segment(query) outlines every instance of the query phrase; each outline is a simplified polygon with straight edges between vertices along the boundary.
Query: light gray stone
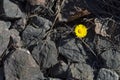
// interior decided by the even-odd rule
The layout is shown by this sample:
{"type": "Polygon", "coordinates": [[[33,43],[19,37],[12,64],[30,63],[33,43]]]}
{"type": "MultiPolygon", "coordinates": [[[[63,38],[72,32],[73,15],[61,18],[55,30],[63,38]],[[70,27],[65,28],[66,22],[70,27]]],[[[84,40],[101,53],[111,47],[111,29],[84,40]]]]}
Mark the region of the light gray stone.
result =
{"type": "Polygon", "coordinates": [[[119,75],[114,71],[107,69],[103,68],[101,69],[100,70],[98,74],[97,79],[98,80],[119,80],[119,75]]]}
{"type": "Polygon", "coordinates": [[[57,63],[57,58],[58,56],[56,47],[54,42],[49,39],[48,38],[46,42],[41,41],[37,44],[38,45],[34,47],[32,51],[32,55],[34,58],[39,64],[41,69],[46,69],[51,67],[57,63]]]}
{"type": "Polygon", "coordinates": [[[5,14],[7,17],[13,17],[11,18],[20,17],[22,16],[22,13],[18,6],[9,0],[3,0],[3,6],[5,14]]]}
{"type": "Polygon", "coordinates": [[[9,43],[10,37],[10,33],[7,26],[5,22],[1,21],[0,22],[0,57],[7,48],[9,43]]]}
{"type": "Polygon", "coordinates": [[[94,77],[93,70],[90,66],[85,63],[79,63],[77,64],[78,63],[70,65],[70,67],[69,74],[67,79],[69,80],[73,79],[78,80],[93,80],[94,77]]]}
{"type": "Polygon", "coordinates": [[[5,79],[8,80],[37,80],[44,79],[43,75],[40,70],[39,66],[38,66],[28,50],[19,48],[17,49],[13,52],[10,52],[8,57],[5,61],[4,63],[4,67],[5,79]]]}

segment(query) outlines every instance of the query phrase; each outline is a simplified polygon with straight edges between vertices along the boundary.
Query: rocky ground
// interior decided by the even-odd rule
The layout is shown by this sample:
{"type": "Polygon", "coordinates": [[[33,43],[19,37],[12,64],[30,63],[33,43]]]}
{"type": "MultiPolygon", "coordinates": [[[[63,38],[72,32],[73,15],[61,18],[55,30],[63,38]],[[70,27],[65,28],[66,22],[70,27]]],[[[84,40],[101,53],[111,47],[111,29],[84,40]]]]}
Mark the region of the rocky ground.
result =
{"type": "Polygon", "coordinates": [[[93,1],[87,0],[0,0],[0,80],[120,80],[120,22],[120,0],[91,0],[93,1]],[[88,29],[88,33],[86,37],[82,39],[77,38],[74,33],[74,27],[78,24],[82,24],[86,25],[88,29]]]}

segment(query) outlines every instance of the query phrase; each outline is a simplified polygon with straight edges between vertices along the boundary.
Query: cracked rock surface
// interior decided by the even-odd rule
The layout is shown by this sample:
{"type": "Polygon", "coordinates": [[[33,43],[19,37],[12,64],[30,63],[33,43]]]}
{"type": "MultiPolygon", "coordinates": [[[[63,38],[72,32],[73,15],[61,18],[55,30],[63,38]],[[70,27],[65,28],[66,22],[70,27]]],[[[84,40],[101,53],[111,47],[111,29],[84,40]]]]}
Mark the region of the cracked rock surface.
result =
{"type": "Polygon", "coordinates": [[[92,2],[87,0],[0,0],[0,80],[120,80],[120,20],[119,16],[120,8],[118,0],[93,0],[92,2]],[[74,30],[77,24],[84,24],[87,28],[87,35],[83,38],[78,38],[75,34],[74,30]]]}

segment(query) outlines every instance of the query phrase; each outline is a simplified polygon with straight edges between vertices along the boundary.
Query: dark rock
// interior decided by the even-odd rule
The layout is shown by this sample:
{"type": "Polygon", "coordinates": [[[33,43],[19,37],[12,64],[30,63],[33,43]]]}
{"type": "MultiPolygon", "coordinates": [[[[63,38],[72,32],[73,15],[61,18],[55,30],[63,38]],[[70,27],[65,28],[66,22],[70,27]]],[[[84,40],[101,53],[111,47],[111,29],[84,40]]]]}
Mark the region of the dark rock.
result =
{"type": "Polygon", "coordinates": [[[5,22],[1,21],[0,22],[0,46],[1,44],[0,49],[0,57],[7,48],[9,43],[10,37],[10,33],[7,26],[5,22]]]}
{"type": "Polygon", "coordinates": [[[34,47],[32,51],[32,54],[34,58],[39,64],[41,69],[46,69],[51,67],[57,63],[57,58],[58,56],[56,47],[54,42],[49,39],[48,39],[44,42],[45,41],[41,41],[37,44],[38,45],[34,47]]]}
{"type": "Polygon", "coordinates": [[[93,74],[93,70],[90,66],[85,63],[80,63],[76,64],[71,64],[70,67],[68,74],[68,76],[67,80],[93,80],[94,76],[93,74]]]}
{"type": "Polygon", "coordinates": [[[2,67],[0,67],[0,80],[4,80],[4,68],[2,67]]]}
{"type": "Polygon", "coordinates": [[[84,1],[81,0],[65,0],[63,5],[62,4],[61,17],[59,18],[60,21],[70,21],[78,18],[88,14],[87,13],[90,13],[87,10],[82,11],[82,8],[86,8],[86,5],[84,4],[84,1]],[[75,15],[75,16],[72,15],[75,15]],[[73,6],[75,6],[73,7],[73,6]],[[72,5],[72,6],[71,6],[72,5]],[[76,16],[76,17],[75,17],[76,16]]]}
{"type": "Polygon", "coordinates": [[[5,79],[8,80],[37,80],[44,79],[43,75],[40,70],[39,66],[38,66],[28,50],[23,49],[19,48],[13,52],[10,52],[9,55],[5,61],[4,64],[5,79]]]}
{"type": "Polygon", "coordinates": [[[48,74],[52,77],[60,78],[61,79],[65,79],[66,78],[68,73],[67,74],[68,66],[65,62],[61,61],[55,65],[51,68],[49,69],[49,73],[51,74],[48,74]]]}
{"type": "Polygon", "coordinates": [[[86,57],[87,59],[86,53],[83,48],[80,42],[76,42],[76,40],[72,38],[68,38],[68,39],[65,40],[65,39],[60,40],[59,51],[59,53],[65,57],[72,62],[85,62],[86,57]],[[66,43],[65,44],[65,42],[66,42],[66,43]]]}
{"type": "Polygon", "coordinates": [[[112,46],[111,42],[103,37],[96,36],[94,40],[95,40],[95,45],[96,43],[95,47],[96,45],[96,49],[98,53],[99,54],[100,54],[107,50],[112,48],[112,46]]]}
{"type": "Polygon", "coordinates": [[[4,14],[8,17],[13,17],[11,18],[20,17],[23,15],[21,11],[17,5],[13,3],[9,0],[3,0],[3,2],[4,14]]]}
{"type": "Polygon", "coordinates": [[[42,30],[42,29],[37,28],[39,29],[32,27],[34,26],[28,25],[24,31],[23,31],[22,35],[22,39],[26,47],[30,47],[31,45],[35,45],[39,40],[40,39],[42,38],[44,34],[42,30]]]}
{"type": "Polygon", "coordinates": [[[110,68],[110,69],[114,69],[117,70],[118,69],[120,75],[119,67],[120,69],[120,52],[119,52],[115,50],[111,49],[109,50],[108,50],[102,53],[101,56],[105,61],[105,65],[103,66],[110,68]]]}
{"type": "Polygon", "coordinates": [[[36,17],[31,18],[31,23],[35,26],[33,27],[40,28],[44,29],[44,31],[50,29],[50,27],[52,24],[50,21],[44,18],[39,16],[34,16],[36,17]]]}
{"type": "Polygon", "coordinates": [[[119,80],[119,78],[118,74],[114,71],[108,69],[103,68],[101,69],[100,70],[98,74],[97,79],[98,80],[119,80]]]}
{"type": "Polygon", "coordinates": [[[37,40],[38,42],[40,38],[41,40],[45,35],[46,31],[50,28],[51,22],[46,19],[45,19],[41,17],[34,17],[33,19],[32,17],[31,25],[28,25],[24,31],[23,30],[22,37],[23,42],[24,40],[25,46],[26,44],[28,48],[30,45],[32,45],[36,44],[37,40]]]}
{"type": "Polygon", "coordinates": [[[19,31],[20,32],[22,32],[25,28],[25,24],[26,26],[27,22],[25,18],[21,18],[21,19],[15,21],[14,25],[12,25],[12,29],[13,28],[19,31]]]}

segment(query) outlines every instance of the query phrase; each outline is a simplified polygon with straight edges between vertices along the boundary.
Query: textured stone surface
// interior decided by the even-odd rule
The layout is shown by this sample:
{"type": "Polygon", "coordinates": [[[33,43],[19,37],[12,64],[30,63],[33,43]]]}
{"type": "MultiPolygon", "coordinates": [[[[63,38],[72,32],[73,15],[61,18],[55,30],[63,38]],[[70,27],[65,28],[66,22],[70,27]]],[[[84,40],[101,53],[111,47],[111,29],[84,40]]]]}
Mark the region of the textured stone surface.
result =
{"type": "Polygon", "coordinates": [[[97,79],[98,80],[119,80],[119,78],[118,74],[114,71],[108,69],[103,68],[101,69],[100,70],[98,74],[97,79]]]}
{"type": "Polygon", "coordinates": [[[67,77],[68,73],[67,70],[68,72],[68,66],[65,62],[61,61],[55,65],[51,68],[49,70],[50,74],[48,74],[52,77],[56,77],[61,79],[65,79],[67,77]]]}
{"type": "Polygon", "coordinates": [[[32,56],[31,56],[30,52],[24,49],[18,48],[20,49],[15,50],[14,52],[10,52],[9,55],[9,57],[5,60],[4,65],[5,79],[8,80],[35,80],[44,79],[43,75],[42,74],[39,69],[39,67],[36,63],[32,56]]]}
{"type": "Polygon", "coordinates": [[[10,17],[14,17],[12,18],[17,17],[21,17],[22,15],[22,13],[18,6],[10,1],[11,0],[3,0],[3,5],[4,11],[6,16],[10,17]]]}
{"type": "Polygon", "coordinates": [[[61,39],[60,42],[59,49],[59,53],[66,57],[67,59],[73,62],[84,62],[86,57],[85,58],[86,54],[80,42],[76,42],[76,40],[72,38],[67,38],[69,39],[61,39]]]}
{"type": "Polygon", "coordinates": [[[108,50],[102,53],[101,56],[105,61],[105,66],[107,66],[109,68],[114,69],[118,69],[120,66],[120,53],[117,51],[111,49],[109,50],[108,50]]]}
{"type": "Polygon", "coordinates": [[[10,33],[7,26],[5,22],[1,21],[0,22],[0,57],[2,55],[5,50],[6,50],[9,43],[10,37],[10,33]]]}
{"type": "Polygon", "coordinates": [[[45,43],[47,44],[44,44],[44,42],[40,41],[37,46],[34,47],[32,51],[32,54],[34,58],[39,64],[42,70],[42,67],[44,69],[49,68],[56,64],[57,62],[57,58],[58,56],[56,47],[53,41],[52,41],[48,39],[47,40],[45,43]]]}
{"type": "Polygon", "coordinates": [[[21,37],[19,36],[19,32],[18,31],[14,29],[10,29],[11,44],[13,45],[13,46],[17,48],[22,46],[21,37]]]}
{"type": "Polygon", "coordinates": [[[68,76],[68,80],[74,79],[77,80],[93,80],[94,76],[93,74],[93,70],[90,66],[85,63],[77,63],[79,64],[74,64],[70,65],[69,75],[68,76]]]}
{"type": "Polygon", "coordinates": [[[103,53],[103,52],[108,50],[112,48],[112,46],[111,42],[106,39],[103,37],[96,36],[98,37],[94,38],[95,42],[96,46],[95,44],[96,48],[96,49],[98,53],[99,54],[103,53]]]}
{"type": "Polygon", "coordinates": [[[51,23],[50,21],[41,17],[36,17],[32,18],[31,22],[32,20],[31,25],[28,25],[25,30],[24,30],[22,34],[22,38],[25,44],[25,46],[26,44],[28,48],[31,44],[32,45],[36,44],[37,40],[38,42],[40,38],[41,40],[44,36],[46,32],[50,27],[51,23]]]}

